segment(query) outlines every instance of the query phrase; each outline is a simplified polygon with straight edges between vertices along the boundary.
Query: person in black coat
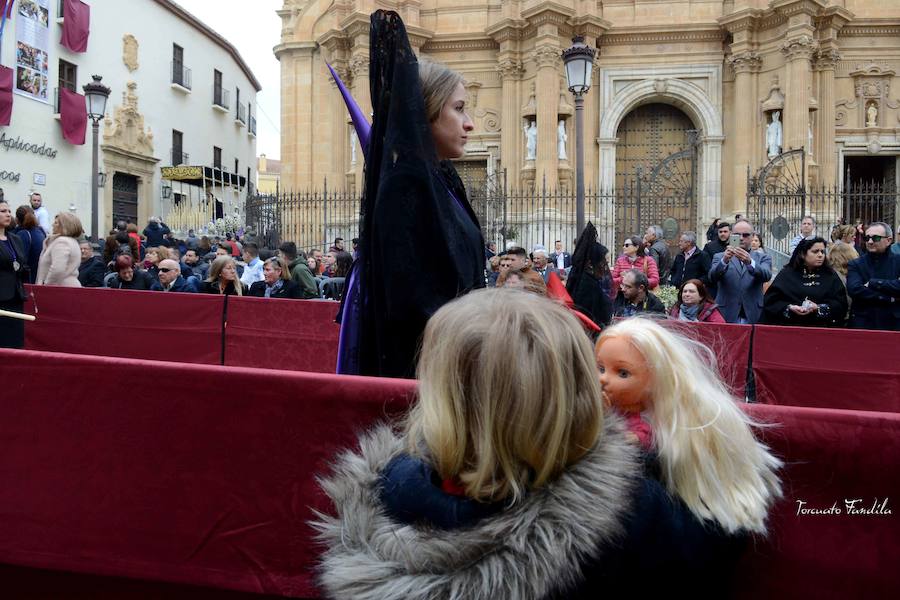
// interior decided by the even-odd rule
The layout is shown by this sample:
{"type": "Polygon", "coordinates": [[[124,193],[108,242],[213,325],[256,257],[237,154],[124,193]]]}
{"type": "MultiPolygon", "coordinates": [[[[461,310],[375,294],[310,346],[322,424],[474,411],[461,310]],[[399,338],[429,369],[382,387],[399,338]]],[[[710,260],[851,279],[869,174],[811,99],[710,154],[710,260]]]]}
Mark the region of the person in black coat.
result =
{"type": "Polygon", "coordinates": [[[852,303],[850,323],[851,328],[900,331],[900,256],[889,251],[892,240],[892,230],[886,223],[874,222],[866,229],[864,239],[866,247],[866,254],[848,264],[847,287],[852,303]]]}
{"type": "Polygon", "coordinates": [[[296,283],[291,279],[290,272],[285,262],[280,257],[273,257],[266,260],[263,268],[264,280],[255,282],[250,287],[248,295],[256,297],[295,299],[302,299],[302,291],[296,283]]]}
{"type": "Polygon", "coordinates": [[[708,281],[708,275],[711,265],[712,257],[696,246],[696,233],[688,231],[681,235],[678,243],[680,251],[675,257],[670,276],[670,284],[678,288],[686,281],[693,279],[698,279],[706,285],[708,281]]]}
{"type": "MultiPolygon", "coordinates": [[[[11,208],[7,202],[0,198],[0,309],[22,314],[26,295],[24,285],[27,281],[28,273],[26,260],[27,256],[23,242],[11,231],[12,215],[11,208]]],[[[24,321],[13,318],[0,316],[0,348],[24,348],[24,321]]]]}
{"type": "Polygon", "coordinates": [[[169,227],[164,223],[162,223],[155,218],[151,217],[146,228],[144,229],[143,234],[146,239],[146,243],[147,247],[169,246],[169,241],[165,238],[170,232],[169,227]]]}
{"type": "Polygon", "coordinates": [[[149,290],[154,282],[152,276],[142,269],[135,267],[133,260],[130,254],[121,254],[116,259],[114,265],[116,275],[111,278],[107,283],[107,288],[118,289],[143,290],[149,290]]]}
{"type": "Polygon", "coordinates": [[[101,259],[95,256],[90,241],[86,240],[80,241],[81,258],[81,262],[78,268],[79,272],[78,277],[79,281],[83,287],[103,287],[103,282],[106,271],[106,267],[101,259]]]}
{"type": "Polygon", "coordinates": [[[844,325],[848,307],[847,292],[841,279],[826,261],[826,241],[820,237],[801,240],[795,249],[788,265],[780,271],[765,293],[761,323],[768,324],[825,327],[839,327],[844,325]]]}

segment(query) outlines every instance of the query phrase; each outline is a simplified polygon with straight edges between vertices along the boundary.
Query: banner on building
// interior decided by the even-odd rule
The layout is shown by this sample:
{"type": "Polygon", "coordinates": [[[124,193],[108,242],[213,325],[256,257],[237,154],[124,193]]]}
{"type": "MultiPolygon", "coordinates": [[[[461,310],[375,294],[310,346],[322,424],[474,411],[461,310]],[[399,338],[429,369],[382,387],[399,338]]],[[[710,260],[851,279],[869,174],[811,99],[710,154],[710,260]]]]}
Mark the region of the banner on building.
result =
{"type": "Polygon", "coordinates": [[[49,85],[49,54],[50,0],[19,0],[17,9],[16,30],[16,53],[15,66],[16,72],[15,93],[37,100],[50,103],[51,91],[49,85]]]}

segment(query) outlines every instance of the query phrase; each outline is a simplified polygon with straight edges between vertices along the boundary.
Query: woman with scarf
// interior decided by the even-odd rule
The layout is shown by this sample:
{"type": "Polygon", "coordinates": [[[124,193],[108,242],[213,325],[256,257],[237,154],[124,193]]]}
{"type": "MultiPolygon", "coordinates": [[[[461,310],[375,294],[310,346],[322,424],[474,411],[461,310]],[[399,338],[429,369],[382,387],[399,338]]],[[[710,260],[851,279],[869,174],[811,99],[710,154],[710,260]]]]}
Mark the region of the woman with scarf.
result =
{"type": "Polygon", "coordinates": [[[660,285],[658,266],[652,257],[642,254],[643,240],[641,236],[636,235],[625,238],[623,245],[623,254],[617,259],[612,272],[612,288],[610,292],[611,298],[615,298],[622,282],[622,274],[626,271],[633,269],[641,270],[648,278],[650,291],[656,288],[660,285]]]}
{"type": "Polygon", "coordinates": [[[461,157],[473,124],[466,111],[466,91],[460,74],[434,62],[415,59],[404,25],[397,13],[379,10],[372,14],[370,34],[370,92],[374,116],[366,151],[365,186],[358,258],[350,277],[340,317],[342,327],[338,369],[342,373],[399,377],[413,377],[416,353],[426,322],[442,305],[476,288],[484,287],[484,244],[479,223],[467,199],[465,189],[450,160],[461,157]]]}
{"type": "Polygon", "coordinates": [[[765,294],[762,323],[767,324],[824,327],[842,327],[845,323],[848,306],[847,291],[840,277],[826,261],[826,242],[821,236],[799,242],[788,265],[779,272],[765,294]]]}
{"type": "Polygon", "coordinates": [[[720,313],[714,300],[709,294],[703,282],[697,279],[690,279],[684,282],[679,290],[677,302],[673,306],[670,312],[670,317],[682,321],[725,323],[725,319],[720,313]]]}

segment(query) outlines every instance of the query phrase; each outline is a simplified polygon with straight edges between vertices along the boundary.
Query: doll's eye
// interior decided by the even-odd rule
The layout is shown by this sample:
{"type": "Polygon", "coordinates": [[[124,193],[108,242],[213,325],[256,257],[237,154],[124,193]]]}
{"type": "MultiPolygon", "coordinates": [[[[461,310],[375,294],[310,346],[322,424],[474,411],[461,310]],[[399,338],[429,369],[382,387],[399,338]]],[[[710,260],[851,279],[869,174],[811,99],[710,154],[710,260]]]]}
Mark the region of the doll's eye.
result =
{"type": "Polygon", "coordinates": [[[601,365],[598,365],[598,370],[601,374],[605,373],[605,367],[601,365]]]}
{"type": "Polygon", "coordinates": [[[630,377],[630,375],[629,371],[623,369],[619,371],[619,374],[620,378],[626,378],[630,377]]]}

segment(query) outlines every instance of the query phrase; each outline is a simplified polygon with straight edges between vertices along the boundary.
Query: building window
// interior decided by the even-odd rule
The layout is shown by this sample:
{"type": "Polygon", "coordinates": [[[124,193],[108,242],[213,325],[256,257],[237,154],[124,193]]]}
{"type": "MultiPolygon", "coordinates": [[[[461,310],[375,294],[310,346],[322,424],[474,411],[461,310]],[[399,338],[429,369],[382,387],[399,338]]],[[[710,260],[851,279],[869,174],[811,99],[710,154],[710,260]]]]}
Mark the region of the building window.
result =
{"type": "Polygon", "coordinates": [[[172,65],[171,82],[187,89],[191,89],[191,73],[190,69],[186,68],[184,62],[184,51],[182,47],[173,43],[172,65]]]}
{"type": "Polygon", "coordinates": [[[220,169],[222,168],[222,152],[221,148],[213,146],[213,167],[220,169]]]}
{"type": "Polygon", "coordinates": [[[222,74],[219,70],[214,70],[213,104],[220,107],[227,109],[229,108],[229,91],[224,89],[222,85],[222,74]]]}
{"type": "Polygon", "coordinates": [[[64,60],[60,59],[58,71],[59,72],[58,83],[58,87],[56,93],[56,99],[55,112],[59,114],[59,89],[66,89],[75,92],[77,80],[77,66],[64,60]]]}
{"type": "Polygon", "coordinates": [[[234,161],[234,173],[237,174],[239,173],[239,162],[238,158],[235,158],[234,161]]]}
{"type": "Polygon", "coordinates": [[[172,132],[172,165],[176,166],[187,162],[187,157],[183,152],[183,133],[173,129],[172,132]]]}

